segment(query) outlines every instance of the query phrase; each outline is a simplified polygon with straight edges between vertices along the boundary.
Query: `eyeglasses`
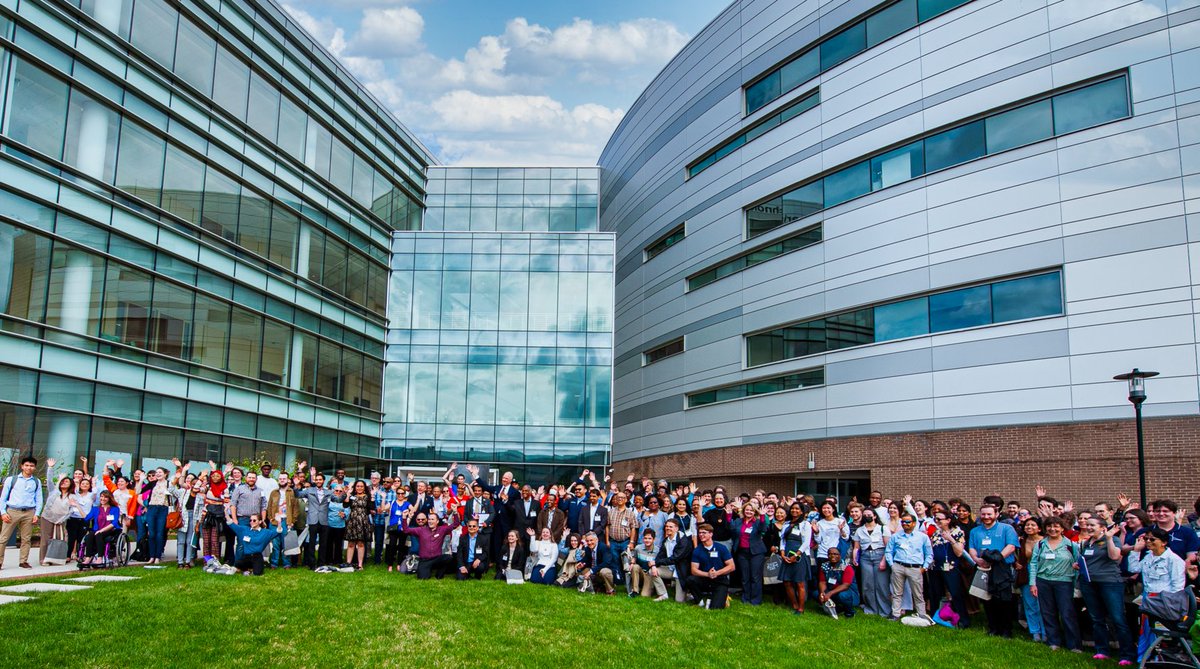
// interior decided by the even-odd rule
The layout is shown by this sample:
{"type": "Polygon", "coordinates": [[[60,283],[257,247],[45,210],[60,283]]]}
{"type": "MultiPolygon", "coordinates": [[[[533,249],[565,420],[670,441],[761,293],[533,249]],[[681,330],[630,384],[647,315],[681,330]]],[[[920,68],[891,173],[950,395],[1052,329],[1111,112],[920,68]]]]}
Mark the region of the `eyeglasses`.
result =
{"type": "Polygon", "coordinates": [[[901,524],[906,525],[914,524],[915,521],[911,520],[903,520],[902,519],[901,524]]]}

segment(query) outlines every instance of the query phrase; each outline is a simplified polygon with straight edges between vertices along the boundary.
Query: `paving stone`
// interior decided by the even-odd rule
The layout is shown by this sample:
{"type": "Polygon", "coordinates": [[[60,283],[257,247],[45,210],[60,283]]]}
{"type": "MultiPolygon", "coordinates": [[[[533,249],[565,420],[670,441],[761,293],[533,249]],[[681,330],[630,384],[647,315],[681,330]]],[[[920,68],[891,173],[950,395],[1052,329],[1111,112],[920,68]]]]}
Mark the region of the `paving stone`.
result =
{"type": "Polygon", "coordinates": [[[0,594],[0,605],[1,605],[34,599],[30,597],[26,597],[0,594]]]}
{"type": "Polygon", "coordinates": [[[57,583],[45,583],[36,582],[32,583],[26,583],[0,588],[0,591],[7,593],[48,592],[60,591],[60,592],[90,589],[93,586],[81,585],[76,585],[57,583]]]}
{"type": "Polygon", "coordinates": [[[70,581],[80,583],[109,582],[118,582],[125,581],[136,580],[140,577],[109,575],[94,575],[84,577],[69,579],[70,581]]]}

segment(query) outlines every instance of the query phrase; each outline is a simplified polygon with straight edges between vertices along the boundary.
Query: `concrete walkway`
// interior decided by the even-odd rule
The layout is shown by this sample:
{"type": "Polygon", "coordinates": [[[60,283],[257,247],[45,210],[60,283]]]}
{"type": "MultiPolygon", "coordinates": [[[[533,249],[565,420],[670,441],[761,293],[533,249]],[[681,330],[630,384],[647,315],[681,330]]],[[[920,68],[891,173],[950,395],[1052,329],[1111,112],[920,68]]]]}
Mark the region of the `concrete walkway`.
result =
{"type": "MultiPolygon", "coordinates": [[[[3,564],[0,568],[0,580],[25,579],[76,573],[81,572],[74,562],[64,565],[55,565],[39,566],[40,550],[37,546],[31,549],[29,561],[33,569],[23,569],[19,567],[19,547],[9,547],[4,554],[3,564]]],[[[172,569],[176,559],[176,542],[172,540],[167,542],[164,553],[162,564],[172,569]]],[[[130,563],[135,566],[144,563],[130,563]]]]}

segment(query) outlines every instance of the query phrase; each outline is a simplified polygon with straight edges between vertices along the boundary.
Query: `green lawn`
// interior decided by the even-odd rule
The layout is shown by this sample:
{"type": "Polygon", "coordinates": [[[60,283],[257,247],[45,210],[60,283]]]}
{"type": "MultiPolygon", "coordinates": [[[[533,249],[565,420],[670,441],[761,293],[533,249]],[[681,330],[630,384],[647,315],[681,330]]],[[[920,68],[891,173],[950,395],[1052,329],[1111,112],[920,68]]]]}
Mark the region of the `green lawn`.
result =
{"type": "Polygon", "coordinates": [[[942,667],[1115,667],[1115,663],[1096,663],[1089,656],[1053,651],[1028,641],[992,639],[977,628],[960,632],[942,628],[915,629],[860,614],[852,620],[834,621],[813,611],[799,617],[780,607],[735,605],[727,611],[707,611],[674,603],[590,595],[537,585],[510,586],[496,582],[424,581],[371,568],[355,574],[313,574],[305,570],[274,571],[260,578],[218,576],[192,571],[125,569],[113,573],[141,576],[139,581],[96,583],[90,591],[36,594],[33,601],[0,606],[0,629],[7,630],[4,655],[28,666],[128,668],[163,663],[180,667],[310,667],[314,669],[407,666],[428,669],[439,667],[574,668],[587,666],[672,667],[901,667],[911,669],[942,667]]]}

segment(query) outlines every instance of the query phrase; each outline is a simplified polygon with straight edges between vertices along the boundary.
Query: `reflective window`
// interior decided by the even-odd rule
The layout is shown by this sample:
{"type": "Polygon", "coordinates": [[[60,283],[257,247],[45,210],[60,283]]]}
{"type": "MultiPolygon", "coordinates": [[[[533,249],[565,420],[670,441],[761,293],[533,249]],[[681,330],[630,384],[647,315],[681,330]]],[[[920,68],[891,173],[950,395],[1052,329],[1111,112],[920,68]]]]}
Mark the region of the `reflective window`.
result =
{"type": "Polygon", "coordinates": [[[294,158],[300,161],[304,161],[307,135],[307,115],[296,103],[286,96],[281,96],[278,133],[278,143],[280,147],[294,158]]]}
{"type": "Polygon", "coordinates": [[[273,262],[290,269],[295,269],[295,260],[300,223],[298,215],[280,206],[273,206],[272,212],[269,248],[269,257],[273,262]]]}
{"type": "Polygon", "coordinates": [[[1029,144],[1054,136],[1053,118],[1051,101],[1046,99],[985,118],[986,129],[987,153],[994,153],[1029,144]]]}
{"type": "Polygon", "coordinates": [[[816,225],[773,244],[750,251],[690,277],[688,281],[688,290],[694,290],[726,276],[732,275],[745,269],[788,253],[808,247],[820,242],[822,237],[822,226],[816,225]]]}
{"type": "Polygon", "coordinates": [[[268,139],[274,139],[277,135],[280,100],[280,94],[275,85],[257,72],[252,72],[251,77],[248,102],[247,121],[252,128],[268,139]]]}
{"type": "Polygon", "coordinates": [[[213,38],[193,24],[190,20],[181,17],[179,22],[178,41],[176,46],[175,73],[206,96],[211,95],[213,90],[214,68],[216,53],[216,45],[213,38]]]}
{"type": "Polygon", "coordinates": [[[745,144],[757,138],[786,121],[796,117],[819,104],[819,91],[815,89],[783,107],[777,112],[756,122],[744,131],[725,141],[705,156],[688,167],[688,175],[693,178],[716,162],[730,154],[745,144]]]}
{"type": "Polygon", "coordinates": [[[645,352],[643,361],[646,366],[658,361],[684,352],[684,342],[683,338],[679,338],[672,341],[654,348],[645,352]]]}
{"type": "Polygon", "coordinates": [[[951,330],[1062,314],[1061,273],[1056,271],[930,294],[786,325],[772,330],[746,335],[747,366],[758,366],[840,349],[951,330]]]}
{"type": "Polygon", "coordinates": [[[985,155],[987,151],[983,121],[976,121],[927,137],[924,141],[925,170],[930,172],[960,164],[985,155]]]}
{"type": "MultiPolygon", "coordinates": [[[[872,191],[872,165],[865,161],[850,166],[827,176],[824,180],[824,191],[825,207],[831,207],[872,191]]],[[[905,164],[900,159],[897,164],[905,164]]]]}
{"type": "Polygon", "coordinates": [[[65,133],[68,105],[68,85],[44,71],[18,58],[14,58],[10,98],[6,107],[7,115],[4,125],[4,133],[11,138],[28,146],[34,150],[56,159],[61,158],[65,133]]]}
{"type": "Polygon", "coordinates": [[[261,361],[263,320],[261,316],[235,305],[232,309],[230,320],[229,353],[228,368],[231,372],[253,378],[259,378],[261,370],[261,361]]]}
{"type": "Polygon", "coordinates": [[[163,181],[162,207],[168,211],[185,220],[198,225],[200,221],[201,202],[204,189],[204,165],[172,144],[168,144],[166,154],[163,181]]]}
{"type": "Polygon", "coordinates": [[[239,183],[215,169],[208,169],[205,180],[201,228],[224,239],[232,241],[236,240],[237,223],[239,214],[241,187],[239,183]]]}
{"type": "Polygon", "coordinates": [[[929,307],[927,296],[874,307],[875,335],[876,341],[883,341],[927,334],[929,333],[929,307]]]}
{"type": "Polygon", "coordinates": [[[664,236],[649,246],[644,249],[645,254],[644,259],[647,261],[661,253],[672,246],[683,240],[685,236],[685,227],[680,225],[664,236]]]}
{"type": "Polygon", "coordinates": [[[991,310],[990,287],[985,285],[930,295],[929,299],[931,332],[935,332],[986,325],[991,322],[991,310]]]}
{"type": "Polygon", "coordinates": [[[174,63],[178,18],[178,13],[163,0],[138,0],[133,14],[131,43],[146,53],[169,71],[174,63]]]}
{"type": "Polygon", "coordinates": [[[810,47],[769,71],[753,83],[745,86],[745,114],[750,114],[823,72],[866,50],[954,7],[965,4],[971,0],[895,0],[864,18],[857,19],[816,45],[810,47]]]}
{"type": "Polygon", "coordinates": [[[1056,134],[1063,134],[1090,127],[1129,116],[1129,95],[1126,77],[1119,77],[1058,95],[1053,98],[1054,120],[1054,129],[1056,134]]]}
{"type": "Polygon", "coordinates": [[[74,89],[71,94],[67,122],[65,149],[63,159],[87,175],[108,183],[112,182],[115,166],[120,118],[113,110],[74,89]]]}
{"type": "Polygon", "coordinates": [[[215,74],[215,84],[213,88],[213,100],[219,105],[239,120],[245,120],[249,90],[250,69],[242,60],[222,46],[218,46],[216,55],[215,74]]]}
{"type": "Polygon", "coordinates": [[[687,395],[687,406],[692,408],[723,401],[742,399],[759,395],[822,385],[824,384],[824,367],[781,376],[767,378],[723,387],[687,395]]]}
{"type": "Polygon", "coordinates": [[[166,141],[133,122],[126,119],[122,124],[120,134],[120,149],[117,158],[115,186],[154,205],[159,205],[163,180],[163,170],[166,148],[166,141]]]}
{"type": "Polygon", "coordinates": [[[865,23],[857,23],[831,36],[820,44],[820,61],[822,72],[829,69],[866,49],[866,32],[865,23]]]}
{"type": "Polygon", "coordinates": [[[270,250],[271,205],[254,191],[244,190],[238,214],[237,235],[237,243],[248,250],[261,256],[268,257],[270,250]]]}
{"type": "Polygon", "coordinates": [[[911,179],[924,173],[923,144],[919,141],[872,158],[870,162],[871,178],[871,190],[877,190],[895,185],[911,179]]]}
{"type": "Polygon", "coordinates": [[[992,287],[992,299],[993,319],[997,322],[1010,321],[1063,313],[1063,300],[1060,273],[1054,272],[995,283],[992,287]]]}
{"type": "Polygon", "coordinates": [[[834,172],[799,185],[778,197],[745,209],[747,236],[753,237],[824,208],[834,206],[850,199],[918,177],[931,170],[946,168],[986,154],[991,154],[1059,134],[1128,116],[1128,83],[1125,74],[1117,77],[1055,95],[1047,95],[1045,99],[1001,112],[936,133],[900,148],[870,157],[834,172]]]}
{"type": "Polygon", "coordinates": [[[917,0],[901,0],[867,17],[866,22],[866,47],[873,47],[917,25],[917,0]]]}

